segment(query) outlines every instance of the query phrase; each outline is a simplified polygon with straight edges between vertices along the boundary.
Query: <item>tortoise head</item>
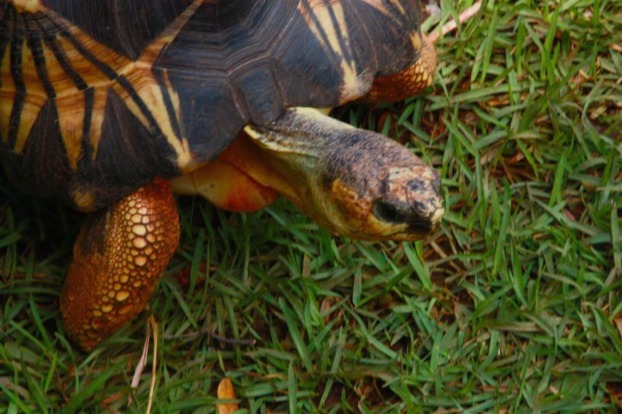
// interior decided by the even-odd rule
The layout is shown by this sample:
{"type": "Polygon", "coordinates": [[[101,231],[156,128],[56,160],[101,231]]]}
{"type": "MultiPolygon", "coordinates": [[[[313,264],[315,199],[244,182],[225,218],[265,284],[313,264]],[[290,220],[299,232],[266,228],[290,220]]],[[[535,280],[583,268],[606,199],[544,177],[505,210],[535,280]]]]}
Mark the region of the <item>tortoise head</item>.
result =
{"type": "Polygon", "coordinates": [[[424,164],[404,148],[396,145],[391,141],[377,142],[369,137],[369,132],[361,134],[365,140],[341,155],[338,159],[339,165],[325,171],[325,179],[324,195],[320,192],[317,197],[325,210],[332,210],[325,225],[339,233],[358,239],[373,240],[414,240],[419,239],[433,232],[439,224],[444,212],[440,191],[440,179],[436,171],[424,164]],[[378,146],[383,147],[381,152],[376,152],[378,146]]]}
{"type": "Polygon", "coordinates": [[[241,166],[247,174],[261,184],[278,190],[318,223],[336,233],[353,238],[367,240],[417,240],[436,230],[444,213],[438,174],[403,146],[377,133],[355,128],[326,116],[315,110],[303,108],[288,109],[282,118],[266,126],[258,127],[247,127],[246,131],[252,139],[243,146],[254,146],[244,156],[237,150],[223,154],[226,158],[241,166]],[[250,157],[254,163],[247,163],[250,157]]]}

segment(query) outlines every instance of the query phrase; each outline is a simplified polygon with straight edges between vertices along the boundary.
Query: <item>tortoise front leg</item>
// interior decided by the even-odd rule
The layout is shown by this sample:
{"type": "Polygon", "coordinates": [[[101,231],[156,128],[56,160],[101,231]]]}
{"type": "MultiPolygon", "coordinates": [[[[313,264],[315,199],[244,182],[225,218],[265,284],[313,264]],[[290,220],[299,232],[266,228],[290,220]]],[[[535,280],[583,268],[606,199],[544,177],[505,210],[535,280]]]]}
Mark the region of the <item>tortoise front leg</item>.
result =
{"type": "Polygon", "coordinates": [[[101,341],[111,335],[143,310],[177,246],[179,238],[179,221],[175,202],[167,180],[157,179],[114,204],[106,210],[89,216],[82,227],[74,247],[74,258],[69,270],[61,297],[61,311],[65,328],[68,334],[85,351],[91,350],[101,341]]]}

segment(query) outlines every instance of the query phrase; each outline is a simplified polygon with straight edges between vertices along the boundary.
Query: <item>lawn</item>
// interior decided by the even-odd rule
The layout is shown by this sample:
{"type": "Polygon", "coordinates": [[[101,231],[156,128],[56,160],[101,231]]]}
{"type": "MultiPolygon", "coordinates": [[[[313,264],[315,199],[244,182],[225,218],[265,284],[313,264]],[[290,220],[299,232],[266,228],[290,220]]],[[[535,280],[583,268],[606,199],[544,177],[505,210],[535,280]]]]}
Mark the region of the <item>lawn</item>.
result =
{"type": "MultiPolygon", "coordinates": [[[[317,412],[409,413],[426,412],[615,412],[622,407],[622,47],[622,0],[487,1],[476,15],[437,42],[439,65],[433,87],[426,95],[393,105],[339,107],[334,115],[363,127],[378,130],[404,143],[441,173],[447,212],[441,228],[426,241],[413,243],[365,243],[330,236],[284,201],[254,214],[232,214],[216,210],[200,199],[180,198],[182,241],[146,313],[89,354],[82,353],[64,337],[57,303],[81,215],[52,202],[43,202],[20,194],[0,175],[0,413],[95,412],[146,412],[154,379],[153,413],[215,412],[218,383],[226,377],[232,380],[243,413],[317,412]],[[153,342],[146,368],[134,393],[130,384],[142,352],[150,317],[157,323],[156,378],[152,377],[153,342]]],[[[474,1],[442,1],[441,12],[424,23],[429,32],[455,18],[474,1]]]]}

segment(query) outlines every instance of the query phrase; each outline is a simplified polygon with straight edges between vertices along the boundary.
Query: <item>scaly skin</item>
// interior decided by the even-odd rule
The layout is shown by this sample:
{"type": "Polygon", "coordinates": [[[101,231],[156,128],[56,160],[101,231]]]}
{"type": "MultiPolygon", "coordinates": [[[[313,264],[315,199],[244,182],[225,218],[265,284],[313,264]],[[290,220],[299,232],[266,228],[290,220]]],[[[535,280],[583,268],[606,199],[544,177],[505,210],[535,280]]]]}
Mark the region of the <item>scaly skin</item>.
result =
{"type": "Polygon", "coordinates": [[[74,258],[67,276],[61,298],[61,311],[65,328],[70,337],[75,340],[82,349],[88,351],[117,330],[143,310],[176,248],[179,240],[179,225],[177,208],[167,180],[158,179],[119,201],[106,210],[89,216],[82,227],[74,248],[74,258]]]}
{"type": "Polygon", "coordinates": [[[374,79],[371,90],[361,100],[367,102],[395,102],[403,100],[416,95],[432,84],[433,79],[436,67],[436,53],[432,42],[425,35],[420,37],[418,36],[413,40],[419,51],[419,57],[415,63],[402,71],[394,74],[383,76],[378,76],[374,79]]]}

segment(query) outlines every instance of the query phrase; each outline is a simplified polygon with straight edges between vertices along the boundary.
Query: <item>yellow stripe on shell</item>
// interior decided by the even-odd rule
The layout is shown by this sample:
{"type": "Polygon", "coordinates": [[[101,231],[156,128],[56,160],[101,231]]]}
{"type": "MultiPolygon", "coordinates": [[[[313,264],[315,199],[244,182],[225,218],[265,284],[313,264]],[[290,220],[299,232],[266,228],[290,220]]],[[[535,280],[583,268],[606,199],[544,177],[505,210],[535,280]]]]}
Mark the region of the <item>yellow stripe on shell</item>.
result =
{"type": "Polygon", "coordinates": [[[42,5],[42,0],[9,0],[8,3],[10,4],[12,3],[18,12],[23,13],[34,13],[44,11],[47,9],[42,5]]]}
{"type": "Polygon", "coordinates": [[[346,59],[346,51],[343,50],[342,44],[350,45],[350,36],[344,13],[343,7],[340,1],[320,2],[319,1],[308,4],[312,9],[313,16],[311,16],[309,10],[304,7],[305,2],[300,2],[298,8],[300,13],[304,18],[309,28],[316,38],[319,43],[325,48],[333,52],[340,59],[335,63],[340,66],[343,78],[340,94],[339,102],[344,103],[360,96],[367,85],[363,82],[356,69],[355,63],[346,59]]]}
{"type": "Polygon", "coordinates": [[[62,111],[58,111],[58,121],[59,127],[62,132],[62,136],[70,168],[75,171],[77,170],[78,161],[82,153],[82,140],[85,118],[85,92],[82,91],[78,93],[57,98],[56,103],[59,108],[65,107],[62,111]]]}
{"type": "MultiPolygon", "coordinates": [[[[22,152],[32,128],[41,109],[47,100],[47,94],[42,82],[40,80],[37,71],[32,50],[28,47],[28,43],[23,39],[21,46],[21,75],[23,82],[25,97],[22,111],[19,113],[20,119],[18,126],[14,151],[18,153],[22,152]]],[[[9,57],[6,68],[3,64],[2,72],[9,70],[8,77],[11,77],[11,72],[8,66],[13,59],[9,57]]],[[[14,90],[18,89],[12,81],[8,86],[13,86],[14,90]]],[[[3,88],[6,92],[10,91],[3,83],[3,88]]],[[[7,50],[12,49],[7,46],[7,50]]]]}
{"type": "MultiPolygon", "coordinates": [[[[172,42],[188,20],[204,1],[196,0],[166,29],[163,35],[154,41],[135,62],[100,43],[76,26],[54,13],[50,13],[51,18],[68,31],[72,37],[98,61],[106,65],[118,76],[124,75],[138,96],[150,110],[152,116],[168,143],[176,153],[178,166],[182,171],[193,167],[193,157],[186,138],[176,136],[165,102],[163,93],[151,69],[161,50],[172,42]]],[[[152,125],[125,88],[113,80],[88,58],[83,55],[70,40],[63,36],[57,35],[54,42],[64,55],[67,61],[88,87],[94,90],[95,100],[89,128],[89,139],[93,149],[93,159],[97,159],[97,151],[101,137],[108,91],[111,87],[124,101],[130,110],[145,127],[150,129],[152,125]]],[[[70,76],[62,67],[48,46],[43,47],[48,75],[57,95],[59,122],[69,164],[76,171],[80,156],[83,152],[81,135],[85,116],[84,92],[79,90],[70,76]]],[[[24,43],[23,73],[28,92],[19,124],[17,142],[14,149],[17,153],[22,152],[34,123],[47,99],[47,95],[36,71],[30,48],[24,43]]],[[[2,91],[0,95],[1,108],[0,131],[7,140],[11,112],[15,96],[15,87],[8,64],[10,49],[8,47],[3,60],[2,75],[2,91]]],[[[13,2],[19,10],[29,10],[45,11],[39,2],[27,1],[13,2]]],[[[179,100],[169,81],[165,86],[173,100],[175,107],[179,107],[179,100]]],[[[181,115],[176,110],[177,123],[181,115]]]]}
{"type": "Polygon", "coordinates": [[[391,3],[402,15],[406,15],[406,11],[402,4],[404,0],[360,0],[368,5],[374,8],[385,16],[390,17],[395,19],[395,23],[399,25],[400,24],[400,20],[396,18],[392,12],[387,8],[386,4],[391,3]]]}

